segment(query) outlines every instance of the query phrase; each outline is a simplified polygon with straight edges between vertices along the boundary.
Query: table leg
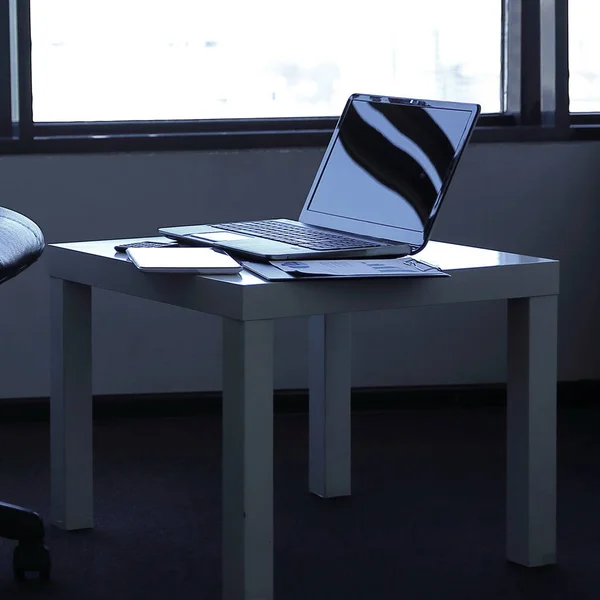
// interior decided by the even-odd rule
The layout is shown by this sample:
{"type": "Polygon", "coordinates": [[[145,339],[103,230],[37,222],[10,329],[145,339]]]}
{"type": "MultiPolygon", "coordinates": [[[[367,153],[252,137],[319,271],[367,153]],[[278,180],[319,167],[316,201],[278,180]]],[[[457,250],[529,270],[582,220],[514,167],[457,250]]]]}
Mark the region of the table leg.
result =
{"type": "Polygon", "coordinates": [[[510,561],[532,567],[556,563],[556,427],[557,345],[557,295],[508,300],[508,376],[507,419],[507,556],[510,561]]]}
{"type": "Polygon", "coordinates": [[[309,488],[312,493],[325,498],[351,495],[351,317],[348,313],[331,315],[310,317],[309,324],[309,382],[310,388],[309,411],[309,488]]]}
{"type": "Polygon", "coordinates": [[[51,277],[51,488],[52,522],[59,527],[68,530],[93,528],[93,475],[91,325],[91,290],[89,286],[51,277]]]}
{"type": "Polygon", "coordinates": [[[223,525],[223,600],[273,600],[273,321],[256,321],[244,322],[224,319],[223,330],[223,525]]]}

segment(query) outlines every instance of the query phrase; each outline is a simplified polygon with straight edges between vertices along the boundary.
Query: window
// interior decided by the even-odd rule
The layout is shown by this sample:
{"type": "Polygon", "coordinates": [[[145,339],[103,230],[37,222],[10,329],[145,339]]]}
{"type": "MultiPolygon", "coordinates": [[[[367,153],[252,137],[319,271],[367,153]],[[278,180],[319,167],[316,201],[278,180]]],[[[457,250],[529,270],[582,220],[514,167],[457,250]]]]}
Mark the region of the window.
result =
{"type": "Polygon", "coordinates": [[[501,113],[502,0],[370,0],[362,3],[339,0],[304,0],[299,4],[281,0],[168,0],[31,0],[33,120],[40,122],[235,119],[338,116],[349,94],[359,92],[479,102],[486,113],[501,113]]]}
{"type": "Polygon", "coordinates": [[[354,92],[478,102],[483,108],[473,139],[478,142],[600,139],[600,42],[593,28],[600,15],[600,2],[590,0],[312,0],[128,0],[0,0],[0,153],[268,148],[326,145],[347,96],[354,92]]]}
{"type": "Polygon", "coordinates": [[[600,112],[600,38],[597,31],[600,18],[600,3],[584,0],[569,0],[569,62],[570,68],[569,81],[570,111],[577,113],[600,112]]]}

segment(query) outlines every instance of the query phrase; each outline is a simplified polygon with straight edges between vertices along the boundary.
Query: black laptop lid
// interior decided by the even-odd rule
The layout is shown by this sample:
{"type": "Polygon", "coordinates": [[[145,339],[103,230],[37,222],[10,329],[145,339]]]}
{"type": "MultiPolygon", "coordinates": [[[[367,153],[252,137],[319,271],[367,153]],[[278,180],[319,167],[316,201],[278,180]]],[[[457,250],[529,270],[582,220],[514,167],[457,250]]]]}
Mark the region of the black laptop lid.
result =
{"type": "Polygon", "coordinates": [[[428,239],[433,223],[480,111],[480,105],[365,95],[350,96],[326,151],[302,211],[300,220],[311,224],[410,244],[415,247],[422,247],[428,239]]]}

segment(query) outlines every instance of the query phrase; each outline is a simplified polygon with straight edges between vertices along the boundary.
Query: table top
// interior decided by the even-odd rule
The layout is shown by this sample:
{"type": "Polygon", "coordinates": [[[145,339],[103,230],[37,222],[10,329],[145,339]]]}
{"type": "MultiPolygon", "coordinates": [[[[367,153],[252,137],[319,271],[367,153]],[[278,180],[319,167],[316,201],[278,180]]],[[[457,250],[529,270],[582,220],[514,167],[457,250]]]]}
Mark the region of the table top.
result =
{"type": "Polygon", "coordinates": [[[415,257],[438,266],[452,277],[389,278],[267,282],[245,270],[237,275],[220,275],[206,276],[174,274],[145,273],[137,270],[124,254],[114,251],[115,244],[150,239],[160,241],[165,239],[148,237],[52,244],[47,247],[46,258],[49,276],[240,320],[253,320],[368,310],[392,309],[426,305],[550,295],[557,294],[559,289],[559,263],[555,260],[514,254],[432,241],[415,257]]]}

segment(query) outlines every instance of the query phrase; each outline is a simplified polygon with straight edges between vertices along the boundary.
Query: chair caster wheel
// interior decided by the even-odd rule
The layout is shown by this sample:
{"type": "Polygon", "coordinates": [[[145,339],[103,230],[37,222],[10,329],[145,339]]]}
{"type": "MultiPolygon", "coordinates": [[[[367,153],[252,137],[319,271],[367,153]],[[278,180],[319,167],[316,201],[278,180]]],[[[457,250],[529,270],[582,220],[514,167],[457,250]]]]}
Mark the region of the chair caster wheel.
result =
{"type": "Polygon", "coordinates": [[[41,543],[28,543],[20,542],[15,548],[13,556],[13,570],[15,579],[19,582],[23,582],[27,580],[26,574],[30,572],[38,573],[40,581],[48,581],[50,577],[51,563],[50,554],[48,548],[41,543]]]}

